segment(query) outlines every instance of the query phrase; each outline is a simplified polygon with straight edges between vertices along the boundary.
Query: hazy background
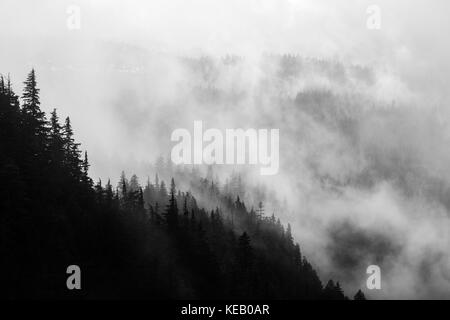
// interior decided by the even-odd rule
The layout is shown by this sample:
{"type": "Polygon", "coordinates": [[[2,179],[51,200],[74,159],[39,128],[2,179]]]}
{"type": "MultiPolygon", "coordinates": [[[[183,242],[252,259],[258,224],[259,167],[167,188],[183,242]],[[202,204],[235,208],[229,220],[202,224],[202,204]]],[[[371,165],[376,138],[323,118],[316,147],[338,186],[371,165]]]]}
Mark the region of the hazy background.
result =
{"type": "Polygon", "coordinates": [[[450,29],[448,1],[217,1],[0,1],[0,73],[11,73],[14,89],[19,93],[26,74],[32,67],[36,68],[44,111],[57,108],[61,116],[70,115],[78,139],[90,153],[91,177],[116,180],[122,169],[145,178],[150,163],[159,155],[170,152],[170,131],[180,127],[191,128],[194,120],[203,120],[207,127],[229,128],[242,127],[280,128],[280,174],[265,180],[254,175],[250,183],[265,183],[278,191],[280,201],[286,201],[290,210],[277,213],[285,223],[291,221],[297,239],[325,280],[329,275],[341,282],[351,295],[357,287],[365,288],[365,268],[372,263],[382,267],[382,291],[366,291],[369,296],[392,298],[450,298],[450,174],[448,86],[450,46],[446,38],[450,29]],[[366,25],[368,5],[378,5],[381,10],[381,29],[369,30],[366,25]],[[71,4],[81,8],[81,29],[67,29],[67,9],[71,4]],[[292,71],[276,54],[299,55],[292,71]],[[238,63],[226,63],[223,58],[228,54],[238,55],[238,63]]]}

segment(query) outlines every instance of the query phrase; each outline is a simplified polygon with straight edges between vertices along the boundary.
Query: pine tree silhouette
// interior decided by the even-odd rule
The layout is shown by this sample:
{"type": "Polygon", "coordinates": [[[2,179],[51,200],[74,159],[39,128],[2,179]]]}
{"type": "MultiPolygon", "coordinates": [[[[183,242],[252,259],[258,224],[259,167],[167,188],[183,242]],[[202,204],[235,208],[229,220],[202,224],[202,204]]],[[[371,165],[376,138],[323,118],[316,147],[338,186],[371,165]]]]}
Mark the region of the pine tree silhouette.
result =
{"type": "Polygon", "coordinates": [[[178,209],[176,200],[175,195],[176,192],[174,179],[172,177],[171,183],[169,205],[168,203],[166,214],[165,213],[166,222],[170,230],[175,230],[178,226],[178,209]]]}
{"type": "Polygon", "coordinates": [[[359,291],[355,294],[354,299],[355,300],[366,300],[366,298],[364,294],[361,290],[357,290],[359,291]]]}

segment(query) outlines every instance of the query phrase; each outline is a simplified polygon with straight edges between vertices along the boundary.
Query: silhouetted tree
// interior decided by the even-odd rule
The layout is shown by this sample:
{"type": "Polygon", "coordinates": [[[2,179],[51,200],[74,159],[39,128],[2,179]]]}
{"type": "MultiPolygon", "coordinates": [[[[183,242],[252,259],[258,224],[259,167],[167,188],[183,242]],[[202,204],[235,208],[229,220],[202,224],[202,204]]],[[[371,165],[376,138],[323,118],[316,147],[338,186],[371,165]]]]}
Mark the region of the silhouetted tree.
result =
{"type": "Polygon", "coordinates": [[[366,300],[366,298],[364,294],[361,290],[357,290],[359,291],[355,294],[354,299],[355,300],[366,300]]]}
{"type": "Polygon", "coordinates": [[[247,271],[251,268],[253,259],[253,252],[250,241],[250,238],[246,232],[242,232],[244,233],[239,237],[238,242],[238,247],[237,258],[239,265],[240,266],[242,270],[247,271]]]}
{"type": "Polygon", "coordinates": [[[175,197],[176,190],[175,185],[174,179],[172,178],[171,182],[170,193],[170,197],[169,202],[165,216],[166,220],[166,222],[170,230],[175,230],[178,226],[178,210],[177,203],[175,197]]]}

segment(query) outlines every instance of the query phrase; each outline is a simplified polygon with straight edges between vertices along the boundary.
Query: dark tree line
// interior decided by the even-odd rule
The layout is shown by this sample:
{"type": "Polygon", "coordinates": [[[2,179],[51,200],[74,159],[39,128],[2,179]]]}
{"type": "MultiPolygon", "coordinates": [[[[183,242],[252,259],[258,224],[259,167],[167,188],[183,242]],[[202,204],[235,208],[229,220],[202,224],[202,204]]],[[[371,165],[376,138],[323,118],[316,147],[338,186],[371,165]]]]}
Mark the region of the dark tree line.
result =
{"type": "MultiPolygon", "coordinates": [[[[340,285],[331,281],[324,287],[312,266],[301,253],[299,245],[294,243],[290,226],[284,228],[275,216],[265,217],[262,202],[256,210],[248,210],[238,195],[234,200],[227,191],[223,193],[208,179],[191,180],[191,191],[214,198],[221,205],[214,210],[206,210],[198,205],[193,193],[178,190],[173,178],[168,185],[158,177],[142,186],[135,175],[128,180],[123,173],[117,186],[99,181],[94,184],[88,174],[89,168],[88,156],[74,139],[72,126],[69,117],[61,122],[56,111],[51,112],[49,120],[40,107],[39,91],[33,69],[25,81],[21,99],[12,90],[9,78],[0,77],[0,243],[1,271],[3,275],[1,297],[8,298],[144,298],[154,299],[177,298],[236,298],[315,299],[346,299],[340,285]],[[69,291],[66,287],[66,267],[73,264],[79,265],[82,271],[82,291],[69,291]]],[[[364,295],[360,290],[354,299],[364,299],[364,295]]]]}

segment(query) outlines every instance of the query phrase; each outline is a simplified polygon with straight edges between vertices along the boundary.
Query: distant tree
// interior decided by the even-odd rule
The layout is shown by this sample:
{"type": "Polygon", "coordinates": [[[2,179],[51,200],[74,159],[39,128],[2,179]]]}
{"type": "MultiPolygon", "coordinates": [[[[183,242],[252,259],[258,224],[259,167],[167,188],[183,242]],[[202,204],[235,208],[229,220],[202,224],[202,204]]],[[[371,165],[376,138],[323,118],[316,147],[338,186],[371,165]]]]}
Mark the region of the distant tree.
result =
{"type": "Polygon", "coordinates": [[[166,174],[166,168],[164,158],[165,157],[159,156],[156,161],[155,166],[156,172],[157,172],[163,175],[161,176],[164,178],[166,177],[165,172],[166,174]]]}
{"type": "Polygon", "coordinates": [[[335,290],[336,298],[339,299],[345,299],[345,296],[339,282],[336,282],[335,290]]]}
{"type": "Polygon", "coordinates": [[[261,219],[264,215],[264,207],[262,202],[261,201],[258,203],[258,207],[256,211],[258,218],[260,218],[261,219]]]}
{"type": "Polygon", "coordinates": [[[295,244],[294,255],[294,262],[295,266],[301,268],[302,264],[302,259],[299,243],[295,244]]]}
{"type": "Polygon", "coordinates": [[[65,158],[64,163],[68,170],[73,179],[80,181],[81,177],[81,168],[82,162],[80,159],[81,152],[79,149],[80,144],[75,142],[73,135],[73,130],[71,124],[70,117],[66,117],[64,125],[62,129],[63,148],[65,152],[65,158]]]}
{"type": "Polygon", "coordinates": [[[170,230],[175,230],[178,226],[178,209],[176,200],[175,196],[176,192],[176,188],[175,183],[173,177],[171,181],[170,194],[169,203],[165,214],[166,222],[170,230]]]}
{"type": "Polygon", "coordinates": [[[164,181],[161,181],[159,188],[158,197],[159,201],[163,204],[167,203],[167,198],[168,194],[166,186],[164,181]]]}
{"type": "Polygon", "coordinates": [[[136,174],[133,174],[130,179],[129,188],[129,190],[130,192],[134,192],[138,191],[140,187],[139,180],[136,174]]]}
{"type": "Polygon", "coordinates": [[[188,194],[186,194],[184,198],[183,211],[183,224],[184,226],[188,226],[189,224],[189,212],[188,208],[187,203],[188,194]]]}
{"type": "Polygon", "coordinates": [[[194,209],[191,209],[190,225],[190,227],[193,231],[195,229],[196,223],[196,219],[194,209]]]}
{"type": "Polygon", "coordinates": [[[340,286],[339,281],[335,284],[333,280],[329,280],[323,291],[323,298],[327,300],[342,300],[346,299],[340,286]]]}
{"type": "Polygon", "coordinates": [[[9,77],[6,84],[2,75],[0,77],[0,143],[0,152],[3,157],[12,159],[19,157],[20,150],[19,146],[22,142],[22,131],[20,125],[22,119],[17,97],[10,86],[9,77]]]}
{"type": "Polygon", "coordinates": [[[138,212],[143,215],[144,214],[146,213],[144,198],[144,194],[142,189],[140,186],[138,191],[137,206],[137,212],[138,212]]]}
{"type": "Polygon", "coordinates": [[[0,94],[3,95],[7,95],[6,91],[5,84],[4,80],[3,75],[0,75],[0,94]]]}
{"type": "MultiPolygon", "coordinates": [[[[18,110],[19,108],[19,99],[12,89],[11,82],[9,74],[8,74],[7,78],[6,85],[4,93],[7,98],[8,98],[10,105],[10,106],[14,107],[14,109],[18,110]]],[[[2,76],[2,80],[3,82],[3,78],[2,76]]]]}
{"type": "Polygon", "coordinates": [[[58,161],[64,160],[59,158],[61,154],[63,151],[64,143],[62,135],[62,128],[59,122],[59,119],[55,108],[51,113],[50,124],[50,143],[52,151],[54,157],[58,156],[58,161]]]}
{"type": "Polygon", "coordinates": [[[125,173],[123,170],[121,173],[117,187],[118,187],[118,191],[123,198],[125,198],[127,195],[129,183],[125,173]]]}
{"type": "Polygon", "coordinates": [[[35,125],[38,127],[45,125],[45,114],[40,108],[40,102],[39,95],[40,89],[37,88],[36,78],[34,68],[28,75],[26,80],[24,83],[25,85],[22,97],[23,104],[22,109],[25,114],[29,116],[28,120],[33,120],[35,125]]]}
{"type": "Polygon", "coordinates": [[[94,189],[96,194],[96,198],[98,203],[103,203],[104,195],[104,190],[102,186],[102,182],[100,178],[94,187],[94,189]]]}
{"type": "Polygon", "coordinates": [[[112,186],[109,178],[108,181],[105,187],[105,201],[108,208],[109,209],[111,209],[113,205],[114,193],[112,189],[112,186]]]}
{"type": "Polygon", "coordinates": [[[291,226],[292,225],[288,224],[285,235],[288,246],[291,247],[293,246],[293,238],[291,228],[291,226]]]}
{"type": "Polygon", "coordinates": [[[34,166],[40,166],[39,162],[46,162],[44,155],[46,153],[47,135],[47,130],[45,114],[40,108],[39,89],[37,88],[37,84],[34,69],[32,69],[24,83],[25,85],[22,96],[22,123],[23,135],[25,139],[23,142],[26,146],[25,151],[25,156],[31,161],[27,164],[33,167],[34,171],[39,169],[34,166]]]}
{"type": "Polygon", "coordinates": [[[87,151],[85,151],[84,156],[84,158],[82,162],[82,182],[84,182],[87,186],[91,187],[93,183],[91,178],[89,176],[89,169],[90,165],[88,159],[88,155],[87,151]]]}
{"type": "Polygon", "coordinates": [[[323,294],[323,298],[326,300],[333,300],[335,296],[335,286],[334,281],[330,279],[327,283],[324,289],[323,294]]]}
{"type": "Polygon", "coordinates": [[[248,236],[247,232],[243,232],[241,236],[239,237],[238,242],[238,247],[237,260],[242,270],[247,271],[251,268],[252,264],[253,256],[253,249],[252,249],[250,237],[248,236]]]}
{"type": "Polygon", "coordinates": [[[355,300],[366,300],[366,298],[364,294],[361,290],[357,290],[359,291],[355,294],[354,299],[355,300]]]}
{"type": "Polygon", "coordinates": [[[160,188],[159,182],[159,178],[158,174],[155,174],[155,183],[154,188],[155,186],[155,192],[159,192],[159,186],[160,188]]]}

